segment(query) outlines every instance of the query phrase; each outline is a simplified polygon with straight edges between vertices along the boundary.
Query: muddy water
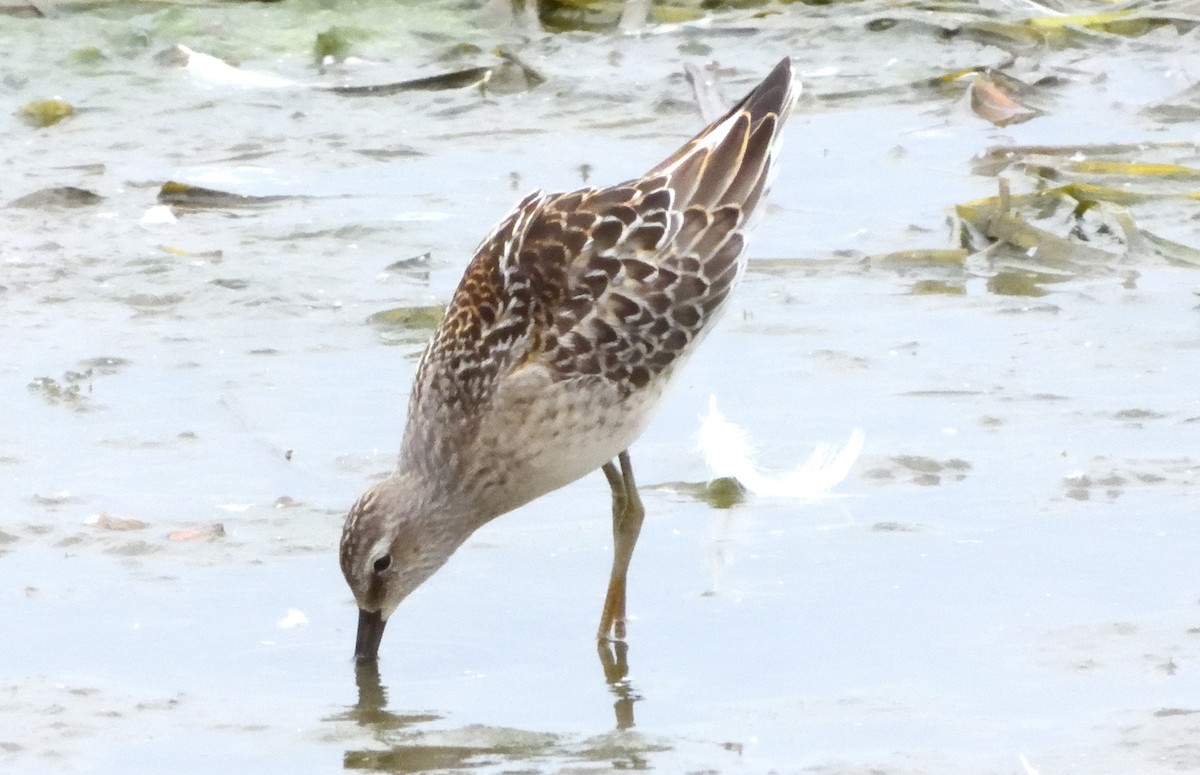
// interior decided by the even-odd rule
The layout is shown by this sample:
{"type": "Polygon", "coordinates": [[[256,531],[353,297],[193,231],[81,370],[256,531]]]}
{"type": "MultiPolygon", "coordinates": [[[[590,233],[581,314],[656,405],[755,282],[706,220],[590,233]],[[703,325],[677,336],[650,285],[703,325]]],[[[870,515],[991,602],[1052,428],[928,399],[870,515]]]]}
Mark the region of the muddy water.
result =
{"type": "MultiPolygon", "coordinates": [[[[972,164],[989,147],[1130,144],[1120,161],[1197,167],[1199,47],[1186,4],[1158,4],[1172,20],[1024,38],[1008,25],[1038,14],[983,4],[975,17],[856,4],[721,14],[684,26],[652,25],[643,32],[530,35],[518,22],[449,4],[324,6],[299,4],[215,8],[63,6],[42,20],[0,15],[0,198],[6,203],[54,187],[77,186],[103,198],[80,206],[40,203],[0,208],[0,645],[0,757],[6,771],[329,770],[439,771],[992,772],[1042,772],[1175,772],[1200,767],[1200,522],[1197,518],[1197,270],[1183,254],[1127,249],[1096,223],[1053,212],[1037,223],[1109,248],[1108,259],[1037,265],[1037,256],[993,249],[947,265],[895,253],[958,248],[949,225],[955,205],[996,194],[998,181],[972,164]],[[408,385],[427,330],[368,323],[375,312],[445,303],[475,243],[524,191],[623,180],[655,163],[700,125],[681,65],[718,59],[726,96],[736,97],[785,53],[795,57],[807,94],[787,133],[784,162],[737,298],[633,453],[649,515],[632,574],[629,652],[596,652],[591,639],[610,558],[607,487],[593,476],[489,525],[400,609],[385,640],[379,674],[356,674],[350,659],[355,611],[335,563],[343,510],[395,457],[408,385]],[[860,426],[868,441],[839,497],[814,503],[752,497],[732,510],[715,509],[677,485],[709,477],[693,437],[711,394],[779,471],[860,426]],[[533,90],[457,89],[379,97],[344,97],[308,86],[384,83],[502,61],[490,52],[501,43],[547,79],[533,90]],[[974,113],[963,84],[927,81],[971,67],[999,66],[1034,89],[1020,96],[1044,115],[1000,129],[974,113]],[[145,217],[168,179],[278,201],[176,211],[173,223],[145,217]],[[246,85],[156,56],[180,43],[299,85],[246,85]],[[343,27],[358,59],[317,67],[310,54],[316,33],[343,27]],[[16,114],[24,105],[56,96],[74,105],[75,115],[39,130],[16,114]]],[[[1127,206],[1141,228],[1185,246],[1200,247],[1196,180],[1126,166],[1126,176],[1084,182],[1153,194],[1127,206]]],[[[1018,195],[1048,183],[1030,168],[1005,172],[1018,195]]],[[[1082,150],[1041,159],[1062,182],[1082,150]]]]}

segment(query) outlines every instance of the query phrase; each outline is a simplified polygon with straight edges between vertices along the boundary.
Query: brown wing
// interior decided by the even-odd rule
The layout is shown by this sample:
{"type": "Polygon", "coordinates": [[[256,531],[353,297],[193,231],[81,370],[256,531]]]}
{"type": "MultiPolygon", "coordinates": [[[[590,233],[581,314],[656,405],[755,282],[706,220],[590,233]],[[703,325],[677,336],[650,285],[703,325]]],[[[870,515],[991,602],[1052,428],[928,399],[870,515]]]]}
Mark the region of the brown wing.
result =
{"type": "Polygon", "coordinates": [[[419,368],[409,412],[419,415],[431,399],[442,408],[468,413],[486,402],[499,380],[532,360],[544,364],[561,379],[600,378],[612,381],[623,393],[635,390],[672,367],[703,335],[744,267],[745,224],[764,194],[774,158],[779,129],[795,101],[790,61],[785,59],[741,102],[644,177],[615,186],[553,195],[536,192],[527,197],[485,240],[472,261],[419,368]]]}

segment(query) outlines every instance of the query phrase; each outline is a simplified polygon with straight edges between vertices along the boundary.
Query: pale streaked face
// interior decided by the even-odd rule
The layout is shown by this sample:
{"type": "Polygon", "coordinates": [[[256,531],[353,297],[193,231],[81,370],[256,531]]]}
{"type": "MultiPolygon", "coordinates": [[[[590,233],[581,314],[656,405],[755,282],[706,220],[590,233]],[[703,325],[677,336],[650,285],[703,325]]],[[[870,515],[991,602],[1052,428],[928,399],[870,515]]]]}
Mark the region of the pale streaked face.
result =
{"type": "Polygon", "coordinates": [[[388,619],[404,599],[436,572],[469,534],[460,536],[445,529],[454,522],[440,519],[420,498],[415,496],[406,477],[394,474],[367,491],[350,510],[343,531],[340,549],[340,566],[360,610],[356,656],[359,661],[371,661],[377,658],[379,644],[388,619]]]}

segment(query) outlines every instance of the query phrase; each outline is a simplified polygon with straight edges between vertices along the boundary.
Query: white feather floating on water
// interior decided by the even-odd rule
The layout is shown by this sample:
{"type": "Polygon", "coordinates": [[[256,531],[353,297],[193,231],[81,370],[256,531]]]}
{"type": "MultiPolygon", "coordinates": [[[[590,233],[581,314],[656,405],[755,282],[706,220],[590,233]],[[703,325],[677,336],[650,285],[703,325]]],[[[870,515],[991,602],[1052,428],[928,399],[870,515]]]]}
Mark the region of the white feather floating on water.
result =
{"type": "Polygon", "coordinates": [[[289,629],[308,624],[307,616],[301,611],[293,608],[289,608],[284,617],[277,622],[277,627],[283,629],[289,629]]]}
{"type": "Polygon", "coordinates": [[[183,60],[184,68],[195,77],[204,82],[215,85],[251,88],[289,88],[303,86],[298,82],[266,72],[249,70],[236,67],[214,56],[193,50],[182,44],[176,44],[176,48],[183,60]]]}
{"type": "Polygon", "coordinates": [[[747,490],[759,496],[816,499],[835,497],[832,489],[843,481],[862,451],[865,435],[861,429],[854,429],[843,447],[819,443],[808,459],[791,471],[780,474],[763,473],[753,461],[754,449],[744,429],[728,421],[718,409],[715,396],[710,396],[708,415],[701,418],[701,426],[698,434],[699,446],[710,469],[716,477],[732,477],[738,480],[747,490]]]}
{"type": "Polygon", "coordinates": [[[154,205],[147,210],[139,220],[139,224],[146,226],[153,226],[176,223],[177,219],[170,207],[166,205],[154,205]]]}
{"type": "Polygon", "coordinates": [[[1017,757],[1028,775],[1041,775],[1030,763],[1023,753],[1017,757]]]}

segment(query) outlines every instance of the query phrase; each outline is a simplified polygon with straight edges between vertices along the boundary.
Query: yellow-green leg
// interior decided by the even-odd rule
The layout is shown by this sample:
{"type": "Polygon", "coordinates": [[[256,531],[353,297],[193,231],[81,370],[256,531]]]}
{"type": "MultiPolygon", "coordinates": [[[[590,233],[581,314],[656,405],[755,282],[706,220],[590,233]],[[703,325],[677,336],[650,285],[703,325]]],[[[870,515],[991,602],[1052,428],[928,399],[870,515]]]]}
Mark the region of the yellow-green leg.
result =
{"type": "Polygon", "coordinates": [[[626,583],[628,567],[643,523],[645,512],[636,487],[628,451],[622,451],[618,457],[619,469],[612,461],[603,465],[602,469],[610,485],[612,496],[614,555],[610,580],[598,632],[598,639],[624,640],[626,633],[626,583]]]}

